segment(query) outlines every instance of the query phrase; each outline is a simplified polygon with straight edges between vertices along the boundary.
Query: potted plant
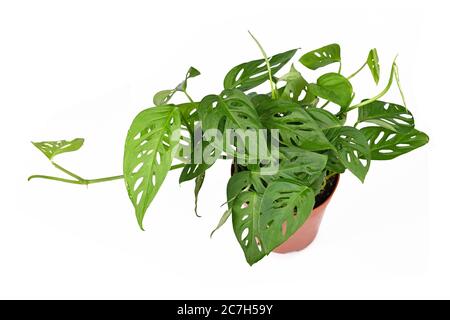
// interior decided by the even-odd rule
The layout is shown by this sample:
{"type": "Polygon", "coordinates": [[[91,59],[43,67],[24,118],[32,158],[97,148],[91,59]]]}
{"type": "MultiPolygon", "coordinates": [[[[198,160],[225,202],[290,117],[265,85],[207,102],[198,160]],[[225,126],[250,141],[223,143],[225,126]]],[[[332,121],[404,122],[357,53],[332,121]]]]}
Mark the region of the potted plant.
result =
{"type": "Polygon", "coordinates": [[[143,229],[143,217],[169,171],[181,168],[180,182],[195,180],[195,210],[197,214],[197,199],[207,171],[217,160],[232,159],[232,173],[227,186],[227,208],[213,233],[231,217],[235,234],[249,264],[253,264],[272,252],[288,252],[304,248],[315,238],[324,211],[339,181],[339,175],[348,170],[363,182],[368,172],[371,161],[393,159],[426,144],[429,136],[415,128],[414,119],[406,104],[400,85],[397,65],[394,58],[386,86],[373,97],[354,103],[354,90],[351,80],[364,69],[368,69],[377,85],[380,77],[379,61],[376,49],[371,49],[361,67],[349,76],[343,75],[340,48],[339,44],[331,44],[303,54],[298,61],[306,68],[316,70],[331,64],[336,64],[336,71],[322,74],[313,82],[306,80],[293,64],[284,75],[278,76],[279,71],[291,61],[298,49],[294,49],[268,57],[258,41],[254,38],[264,58],[243,63],[231,69],[224,78],[224,90],[218,94],[208,95],[198,101],[191,98],[187,91],[188,81],[201,73],[191,66],[182,82],[174,88],[158,92],[154,97],[154,106],[139,113],[130,126],[125,143],[122,175],[93,179],[85,179],[53,161],[58,154],[77,150],[83,145],[84,139],[36,142],[32,143],[48,157],[54,167],[66,174],[67,178],[53,176],[33,175],[29,179],[40,178],[83,185],[123,179],[139,225],[143,229]],[[403,105],[380,100],[395,82],[399,90],[403,105]],[[170,100],[174,94],[183,94],[187,99],[186,103],[171,105],[170,100]],[[261,84],[269,82],[271,89],[269,93],[255,91],[261,84]],[[347,115],[357,113],[357,122],[347,124],[347,115]]]}

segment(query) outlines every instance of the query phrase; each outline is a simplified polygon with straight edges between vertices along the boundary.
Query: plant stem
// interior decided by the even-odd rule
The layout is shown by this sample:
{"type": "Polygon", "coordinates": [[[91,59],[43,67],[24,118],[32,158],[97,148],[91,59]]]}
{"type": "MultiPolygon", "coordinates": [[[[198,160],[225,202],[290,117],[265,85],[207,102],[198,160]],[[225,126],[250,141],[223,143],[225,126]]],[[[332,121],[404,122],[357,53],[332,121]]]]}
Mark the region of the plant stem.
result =
{"type": "Polygon", "coordinates": [[[272,98],[275,99],[277,98],[277,92],[275,89],[273,80],[272,75],[272,73],[269,61],[267,55],[265,51],[259,42],[249,30],[248,32],[253,39],[256,43],[260,50],[264,58],[268,72],[269,79],[271,90],[272,98]]]}
{"type": "Polygon", "coordinates": [[[84,179],[72,172],[64,168],[56,163],[52,161],[51,160],[52,165],[61,171],[74,178],[80,181],[84,180],[86,179],[84,179]]]}
{"type": "Polygon", "coordinates": [[[365,62],[359,69],[349,76],[347,78],[348,80],[357,75],[367,64],[367,62],[365,62]]]}
{"type": "Polygon", "coordinates": [[[342,67],[342,63],[343,62],[339,61],[339,65],[338,74],[341,74],[342,67]]]}
{"type": "MultiPolygon", "coordinates": [[[[105,182],[123,179],[124,177],[125,176],[121,175],[107,177],[92,179],[82,179],[82,178],[75,180],[67,179],[53,176],[41,175],[33,175],[28,178],[28,181],[38,178],[68,183],[82,185],[86,185],[105,182]]],[[[178,169],[184,167],[185,164],[176,164],[178,165],[174,165],[169,169],[172,170],[178,169]]],[[[66,170],[69,172],[71,171],[66,170]]]]}
{"type": "MultiPolygon", "coordinates": [[[[375,101],[385,95],[391,87],[395,72],[397,68],[397,66],[395,62],[395,58],[394,61],[392,65],[391,71],[388,83],[384,89],[377,95],[370,99],[364,101],[349,108],[350,109],[345,110],[345,112],[348,112],[353,110],[371,103],[375,101]]],[[[338,113],[342,115],[343,112],[338,113]]]]}
{"type": "Polygon", "coordinates": [[[187,92],[188,91],[183,91],[184,93],[191,103],[194,103],[194,101],[187,92]]]}

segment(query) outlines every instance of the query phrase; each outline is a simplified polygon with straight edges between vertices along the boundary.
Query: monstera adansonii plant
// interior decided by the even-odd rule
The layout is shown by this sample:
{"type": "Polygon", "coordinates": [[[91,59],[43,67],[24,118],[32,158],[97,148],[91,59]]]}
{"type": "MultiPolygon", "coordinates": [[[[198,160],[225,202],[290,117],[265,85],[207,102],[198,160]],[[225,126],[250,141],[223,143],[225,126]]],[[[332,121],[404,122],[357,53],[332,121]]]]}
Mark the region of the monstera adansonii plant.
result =
{"type": "Polygon", "coordinates": [[[127,191],[134,208],[138,224],[142,229],[144,215],[170,170],[181,169],[180,182],[195,180],[195,211],[197,215],[197,198],[207,171],[217,160],[228,159],[233,162],[233,170],[226,189],[228,207],[213,233],[231,216],[234,232],[249,264],[254,264],[288,239],[309,217],[318,197],[324,192],[331,178],[348,170],[363,183],[372,161],[393,159],[428,143],[428,136],[415,128],[414,117],[406,106],[400,85],[396,60],[392,64],[387,84],[373,97],[354,103],[354,88],[350,80],[364,70],[369,71],[377,85],[381,76],[377,50],[372,48],[362,66],[347,77],[342,71],[341,52],[339,44],[331,44],[303,54],[298,61],[309,70],[332,69],[336,64],[336,70],[319,75],[316,81],[308,81],[291,62],[299,49],[294,49],[268,57],[259,43],[255,38],[264,58],[239,64],[227,73],[223,82],[224,90],[217,94],[208,95],[196,102],[187,92],[188,81],[201,73],[191,66],[182,82],[174,88],[158,92],[154,97],[154,106],[144,110],[136,116],[129,129],[124,146],[123,175],[87,180],[53,162],[58,154],[77,150],[83,145],[84,139],[37,142],[33,143],[51,162],[55,168],[67,174],[68,178],[40,175],[30,177],[84,185],[120,179],[124,179],[127,191]],[[205,135],[211,129],[223,134],[226,130],[256,131],[264,129],[277,135],[253,136],[252,141],[258,148],[265,147],[269,151],[265,157],[260,157],[246,147],[238,148],[243,137],[236,133],[233,139],[222,139],[205,135]],[[394,84],[398,87],[402,104],[388,102],[380,100],[394,84]],[[187,102],[179,104],[169,103],[175,94],[185,95],[187,102]],[[346,124],[348,115],[353,112],[357,113],[356,123],[346,124]],[[264,84],[270,83],[270,93],[255,91],[264,84]],[[202,151],[200,161],[192,161],[198,149],[202,151]],[[277,153],[276,161],[272,151],[275,144],[277,153]],[[276,162],[276,170],[268,170],[276,162]],[[285,72],[280,76],[276,75],[284,68],[285,72]],[[182,151],[190,156],[181,156],[182,151]],[[208,162],[203,158],[208,154],[208,162]]]}

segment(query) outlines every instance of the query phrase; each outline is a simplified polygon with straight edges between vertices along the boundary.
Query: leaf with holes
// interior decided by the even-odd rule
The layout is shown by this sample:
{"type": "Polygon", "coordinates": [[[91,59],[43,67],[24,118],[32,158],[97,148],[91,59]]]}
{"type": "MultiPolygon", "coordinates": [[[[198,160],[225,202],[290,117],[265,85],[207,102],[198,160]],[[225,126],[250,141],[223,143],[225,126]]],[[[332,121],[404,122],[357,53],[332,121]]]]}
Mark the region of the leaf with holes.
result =
{"type": "Polygon", "coordinates": [[[357,129],[348,126],[344,126],[339,130],[339,134],[335,142],[335,146],[337,150],[337,154],[343,165],[347,168],[363,183],[370,166],[371,154],[365,135],[357,129]]]}
{"type": "Polygon", "coordinates": [[[32,142],[33,145],[37,148],[51,161],[56,155],[68,152],[78,151],[82,146],[84,142],[84,138],[78,138],[68,141],[64,140],[54,141],[32,142]]]}
{"type": "Polygon", "coordinates": [[[377,125],[396,132],[405,133],[413,129],[415,124],[413,116],[404,106],[378,100],[358,108],[358,119],[357,123],[367,122],[376,124],[377,125]]]}
{"type": "Polygon", "coordinates": [[[263,195],[261,202],[261,215],[259,218],[259,222],[261,233],[260,239],[264,249],[268,253],[287,240],[293,233],[299,229],[310,215],[313,208],[315,199],[313,190],[309,187],[286,180],[280,179],[270,183],[263,195]]]}
{"type": "Polygon", "coordinates": [[[369,53],[366,61],[369,68],[371,72],[373,78],[376,84],[378,84],[380,75],[380,71],[379,60],[377,50],[376,48],[372,48],[369,53]]]}
{"type": "Polygon", "coordinates": [[[261,228],[260,221],[261,213],[260,209],[261,201],[261,196],[254,192],[247,191],[238,195],[236,199],[233,201],[232,208],[232,215],[233,229],[236,237],[245,255],[247,262],[252,265],[261,259],[266,255],[266,251],[264,245],[261,235],[261,228]]]}
{"type": "Polygon", "coordinates": [[[153,98],[153,102],[156,106],[160,105],[164,105],[168,103],[175,93],[175,92],[179,91],[182,92],[186,92],[188,79],[196,77],[201,74],[200,73],[196,68],[192,67],[190,67],[185,76],[185,79],[173,89],[165,90],[160,91],[155,94],[153,98]]]}
{"type": "Polygon", "coordinates": [[[301,74],[295,68],[293,64],[289,72],[283,76],[279,78],[279,81],[285,81],[286,83],[280,97],[283,99],[297,101],[302,91],[304,91],[308,84],[301,74]]]}
{"type": "Polygon", "coordinates": [[[295,180],[301,184],[309,186],[321,175],[327,163],[327,157],[326,155],[301,149],[297,147],[281,147],[280,152],[283,156],[280,161],[277,177],[295,180]]]}
{"type": "Polygon", "coordinates": [[[367,127],[360,130],[368,140],[371,153],[371,160],[388,160],[393,159],[403,154],[407,153],[428,143],[429,137],[424,133],[415,129],[411,130],[406,133],[400,133],[381,127],[367,127]]]}
{"type": "MultiPolygon", "coordinates": [[[[238,89],[242,91],[246,91],[255,87],[263,83],[269,79],[269,73],[264,59],[259,59],[237,65],[228,72],[224,79],[224,89],[238,89]]],[[[273,56],[269,58],[270,67],[272,75],[279,71],[293,56],[298,49],[294,49],[273,56]]]]}
{"type": "Polygon", "coordinates": [[[340,46],[337,44],[332,44],[325,46],[307,53],[302,56],[299,61],[305,66],[310,69],[315,70],[321,67],[323,67],[332,63],[339,62],[341,61],[340,50],[340,46]]]}
{"type": "Polygon", "coordinates": [[[338,105],[345,109],[349,106],[353,98],[353,89],[351,83],[343,76],[337,73],[328,73],[321,76],[317,79],[317,84],[309,84],[309,91],[313,94],[319,97],[337,104],[338,105]]]}
{"type": "Polygon", "coordinates": [[[205,97],[200,103],[198,111],[202,124],[204,130],[219,128],[222,121],[224,122],[223,129],[258,129],[262,128],[261,122],[259,120],[258,115],[250,99],[245,94],[238,90],[225,90],[219,95],[210,95],[205,97]]]}
{"type": "Polygon", "coordinates": [[[278,129],[283,143],[287,145],[291,145],[312,151],[324,150],[332,148],[332,146],[322,131],[312,117],[308,113],[307,111],[298,104],[290,101],[277,100],[263,107],[258,109],[261,121],[266,128],[271,129],[278,129]]]}
{"type": "Polygon", "coordinates": [[[230,208],[231,208],[232,202],[240,193],[250,190],[259,193],[263,193],[266,187],[264,184],[264,180],[262,176],[258,172],[246,171],[242,171],[234,174],[232,176],[229,180],[227,186],[227,201],[230,208]]]}
{"type": "Polygon", "coordinates": [[[141,229],[144,216],[147,209],[163,182],[169,170],[179,142],[180,116],[179,109],[172,106],[158,106],[143,111],[136,116],[129,129],[125,145],[123,169],[125,182],[129,196],[133,204],[138,222],[141,229]]]}

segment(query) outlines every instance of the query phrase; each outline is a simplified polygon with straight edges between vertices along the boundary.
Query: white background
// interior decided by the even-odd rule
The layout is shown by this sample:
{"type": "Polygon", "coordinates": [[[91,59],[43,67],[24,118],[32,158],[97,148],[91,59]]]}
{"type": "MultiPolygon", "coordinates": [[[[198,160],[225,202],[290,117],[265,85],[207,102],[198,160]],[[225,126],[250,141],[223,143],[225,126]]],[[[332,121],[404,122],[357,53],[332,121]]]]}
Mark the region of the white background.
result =
{"type": "MultiPolygon", "coordinates": [[[[1,133],[0,228],[0,298],[377,298],[450,298],[449,256],[448,161],[448,91],[449,23],[444,1],[232,1],[79,1],[0,1],[0,129],[1,133]],[[333,42],[341,43],[344,75],[358,69],[372,46],[378,48],[382,65],[382,80],[379,89],[374,86],[367,69],[354,79],[358,99],[374,95],[386,82],[391,61],[397,52],[403,87],[418,128],[428,133],[432,141],[425,147],[392,161],[373,163],[364,186],[349,173],[345,175],[326,213],[318,239],[304,252],[286,255],[272,254],[251,268],[247,265],[229,223],[210,240],[209,233],[221,216],[230,163],[216,164],[208,173],[200,198],[201,219],[195,217],[193,211],[193,183],[178,184],[178,172],[171,173],[148,211],[145,222],[146,232],[139,231],[122,180],[87,187],[44,181],[26,182],[27,176],[34,173],[57,174],[42,155],[28,141],[86,138],[85,146],[78,152],[61,156],[59,162],[83,176],[92,178],[120,174],[124,138],[129,125],[136,113],[152,104],[152,96],[157,90],[173,88],[191,65],[202,71],[202,76],[191,81],[188,88],[195,98],[220,91],[224,74],[236,64],[259,57],[259,52],[247,33],[248,28],[258,37],[270,55],[300,46],[305,51],[333,42]]],[[[387,99],[399,101],[397,92],[393,89],[387,99]]]]}

